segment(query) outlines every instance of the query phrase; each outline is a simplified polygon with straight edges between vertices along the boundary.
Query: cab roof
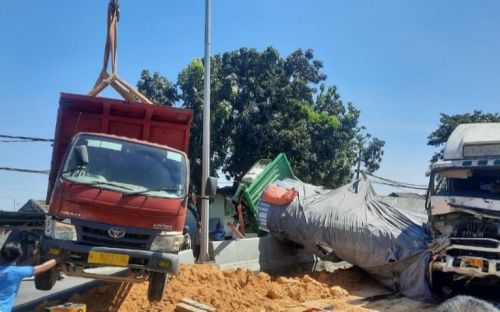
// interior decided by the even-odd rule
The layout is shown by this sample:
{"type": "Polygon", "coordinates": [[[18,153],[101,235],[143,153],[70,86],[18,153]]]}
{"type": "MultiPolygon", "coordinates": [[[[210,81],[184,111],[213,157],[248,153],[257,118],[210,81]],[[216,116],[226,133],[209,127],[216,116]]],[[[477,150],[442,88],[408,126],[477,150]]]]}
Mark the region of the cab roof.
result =
{"type": "Polygon", "coordinates": [[[464,152],[464,146],[471,145],[483,145],[500,144],[500,123],[470,123],[468,124],[461,124],[457,126],[450,136],[446,144],[443,157],[444,160],[464,159],[463,150],[464,152]]]}

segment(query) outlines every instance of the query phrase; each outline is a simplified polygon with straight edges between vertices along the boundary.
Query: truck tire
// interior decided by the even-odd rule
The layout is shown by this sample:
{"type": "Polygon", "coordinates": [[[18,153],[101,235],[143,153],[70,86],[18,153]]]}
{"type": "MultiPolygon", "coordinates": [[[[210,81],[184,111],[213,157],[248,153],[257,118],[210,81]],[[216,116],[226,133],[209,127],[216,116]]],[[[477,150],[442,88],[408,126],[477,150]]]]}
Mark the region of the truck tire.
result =
{"type": "Polygon", "coordinates": [[[59,272],[55,269],[57,268],[53,268],[48,271],[35,275],[34,280],[35,285],[36,289],[41,290],[51,290],[54,285],[59,277],[59,272]]]}
{"type": "Polygon", "coordinates": [[[165,287],[167,280],[167,273],[156,272],[150,271],[149,273],[148,296],[148,300],[151,302],[158,302],[162,299],[165,287]]]}
{"type": "Polygon", "coordinates": [[[441,298],[446,299],[453,297],[456,293],[457,283],[453,279],[453,273],[448,273],[437,271],[432,271],[432,284],[433,289],[441,298]]]}

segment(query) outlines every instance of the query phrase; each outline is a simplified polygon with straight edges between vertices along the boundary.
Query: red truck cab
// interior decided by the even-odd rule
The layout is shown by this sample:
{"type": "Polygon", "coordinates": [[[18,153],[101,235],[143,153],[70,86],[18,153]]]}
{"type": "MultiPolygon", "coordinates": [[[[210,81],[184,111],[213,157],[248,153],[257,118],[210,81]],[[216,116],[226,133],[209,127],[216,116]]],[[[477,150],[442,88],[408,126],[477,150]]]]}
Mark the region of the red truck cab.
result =
{"type": "Polygon", "coordinates": [[[41,244],[41,261],[62,253],[66,255],[63,264],[56,269],[35,277],[35,284],[38,289],[51,289],[61,271],[68,275],[82,276],[106,280],[135,282],[149,279],[148,298],[152,301],[161,300],[167,275],[177,273],[179,263],[177,254],[184,240],[183,230],[187,205],[187,192],[189,185],[189,163],[187,155],[189,140],[189,129],[192,118],[192,111],[164,106],[129,103],[117,100],[61,93],[48,189],[49,215],[46,221],[45,234],[41,244]],[[112,266],[129,268],[127,276],[104,275],[93,273],[88,270],[103,266],[112,266]]]}

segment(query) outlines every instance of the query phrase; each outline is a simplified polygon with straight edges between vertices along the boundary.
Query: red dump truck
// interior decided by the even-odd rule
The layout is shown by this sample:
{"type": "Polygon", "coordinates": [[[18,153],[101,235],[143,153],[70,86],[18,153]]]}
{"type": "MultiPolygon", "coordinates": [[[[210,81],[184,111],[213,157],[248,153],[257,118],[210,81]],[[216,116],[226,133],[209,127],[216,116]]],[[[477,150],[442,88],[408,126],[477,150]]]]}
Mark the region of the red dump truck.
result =
{"type": "Polygon", "coordinates": [[[45,234],[41,242],[40,261],[62,254],[66,255],[61,266],[35,277],[36,288],[44,290],[51,289],[62,270],[66,275],[81,276],[106,280],[135,282],[149,280],[148,297],[150,301],[157,301],[161,299],[168,274],[178,273],[178,252],[184,240],[183,230],[187,205],[187,192],[189,184],[189,164],[187,156],[192,112],[188,110],[155,105],[129,103],[119,100],[61,93],[47,195],[49,214],[46,221],[45,234]],[[112,266],[128,268],[127,275],[103,275],[95,273],[95,267],[112,266]]]}

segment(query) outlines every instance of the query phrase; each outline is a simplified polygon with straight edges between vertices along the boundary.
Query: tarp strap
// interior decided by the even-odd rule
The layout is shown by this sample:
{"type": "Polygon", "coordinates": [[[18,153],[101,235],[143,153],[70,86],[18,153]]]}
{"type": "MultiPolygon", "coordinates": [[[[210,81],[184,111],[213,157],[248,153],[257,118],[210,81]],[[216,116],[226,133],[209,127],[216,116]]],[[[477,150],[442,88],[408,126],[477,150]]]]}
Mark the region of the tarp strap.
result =
{"type": "Polygon", "coordinates": [[[117,57],[117,26],[119,19],[119,7],[118,0],[110,0],[108,5],[107,24],[107,34],[104,52],[103,67],[93,88],[88,94],[90,96],[98,96],[100,92],[110,85],[127,101],[132,102],[141,102],[147,104],[153,104],[150,100],[143,95],[131,85],[119,77],[117,73],[117,66],[116,61],[117,57]],[[111,74],[108,72],[109,60],[111,57],[111,74]]]}
{"type": "Polygon", "coordinates": [[[428,273],[430,284],[433,285],[433,281],[432,266],[435,261],[440,258],[443,258],[445,254],[446,250],[447,247],[450,246],[450,242],[449,238],[443,237],[445,238],[440,238],[432,240],[433,241],[428,242],[428,248],[431,252],[432,253],[432,257],[428,266],[428,273]]]}

